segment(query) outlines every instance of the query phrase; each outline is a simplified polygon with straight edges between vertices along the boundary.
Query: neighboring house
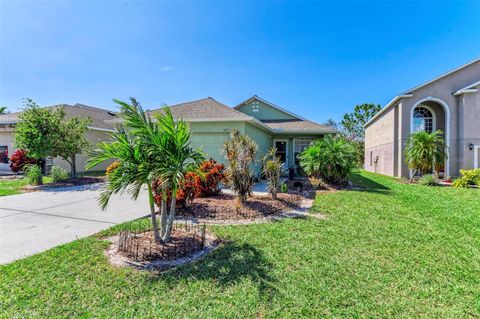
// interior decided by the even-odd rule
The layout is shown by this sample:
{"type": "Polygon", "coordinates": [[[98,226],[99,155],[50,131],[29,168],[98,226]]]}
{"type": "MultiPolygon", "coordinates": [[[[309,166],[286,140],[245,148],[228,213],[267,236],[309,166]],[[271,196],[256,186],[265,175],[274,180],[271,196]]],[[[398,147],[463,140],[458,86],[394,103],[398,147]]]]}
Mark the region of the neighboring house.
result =
{"type": "MultiPolygon", "coordinates": [[[[90,118],[91,122],[86,138],[94,146],[100,141],[107,141],[109,132],[114,132],[114,124],[113,124],[116,114],[113,112],[107,110],[80,104],[70,105],[62,104],[50,107],[63,107],[67,118],[73,117],[90,118]]],[[[10,157],[16,149],[14,142],[15,125],[19,122],[19,115],[23,112],[14,112],[16,113],[2,114],[0,116],[0,146],[7,146],[9,151],[10,157]]],[[[77,172],[81,172],[85,171],[85,163],[87,158],[88,158],[86,154],[80,154],[76,156],[77,172]]],[[[60,158],[54,159],[53,164],[64,168],[68,171],[70,171],[70,165],[64,160],[60,158]]],[[[95,170],[104,170],[109,163],[105,163],[98,166],[95,170]]]]}
{"type": "Polygon", "coordinates": [[[458,176],[460,169],[480,168],[480,58],[398,95],[365,125],[365,166],[366,170],[396,177],[409,177],[411,173],[404,160],[404,152],[406,140],[411,133],[422,130],[430,132],[437,130],[442,130],[448,147],[448,158],[442,172],[444,176],[458,176]]]}
{"type": "MultiPolygon", "coordinates": [[[[297,167],[297,155],[314,139],[321,138],[326,134],[337,133],[333,129],[318,124],[305,119],[258,97],[254,96],[232,108],[221,103],[210,97],[203,99],[170,106],[174,118],[182,118],[190,124],[192,134],[191,141],[193,146],[201,148],[207,156],[225,164],[225,158],[221,151],[224,143],[229,137],[230,132],[235,129],[242,133],[250,136],[258,145],[258,150],[256,172],[260,170],[259,160],[265,155],[269,148],[276,147],[278,154],[285,163],[285,168],[297,167]]],[[[92,145],[108,139],[108,132],[114,131],[114,124],[119,121],[112,112],[79,104],[72,105],[63,105],[68,116],[90,117],[93,121],[89,128],[88,139],[92,145]]],[[[14,128],[20,112],[0,116],[0,145],[8,145],[10,154],[14,152],[14,128]]],[[[79,172],[85,171],[86,155],[79,155],[77,159],[77,167],[79,172]]],[[[69,169],[68,163],[60,159],[56,159],[54,163],[69,169]]],[[[161,112],[161,108],[147,112],[152,115],[161,112]]],[[[95,169],[105,169],[106,164],[95,169]]]]}
{"type": "MultiPolygon", "coordinates": [[[[328,127],[312,122],[292,113],[257,96],[253,96],[233,108],[227,106],[210,97],[195,101],[170,106],[174,118],[182,118],[190,124],[192,135],[192,145],[203,149],[207,156],[225,164],[225,158],[221,151],[223,144],[228,138],[231,131],[236,130],[251,137],[258,144],[258,161],[265,155],[269,148],[276,147],[277,153],[285,163],[284,168],[297,168],[297,155],[315,139],[321,138],[326,134],[336,133],[336,131],[328,127]]],[[[161,109],[149,111],[152,115],[161,111],[161,109]]],[[[257,160],[257,173],[261,166],[257,160]]]]}

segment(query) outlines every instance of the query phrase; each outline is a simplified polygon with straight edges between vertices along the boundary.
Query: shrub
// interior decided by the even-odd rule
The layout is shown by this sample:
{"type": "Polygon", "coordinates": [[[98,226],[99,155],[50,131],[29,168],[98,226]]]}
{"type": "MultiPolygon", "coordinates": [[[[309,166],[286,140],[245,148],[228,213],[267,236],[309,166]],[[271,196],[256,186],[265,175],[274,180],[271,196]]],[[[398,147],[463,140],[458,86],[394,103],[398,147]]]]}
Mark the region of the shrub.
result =
{"type": "Polygon", "coordinates": [[[50,174],[51,178],[52,178],[52,182],[56,182],[67,179],[69,177],[69,173],[63,168],[58,166],[52,166],[50,174]]]}
{"type": "Polygon", "coordinates": [[[344,138],[328,136],[324,139],[315,141],[299,155],[300,165],[308,176],[312,177],[321,178],[328,183],[345,183],[347,180],[356,164],[356,149],[354,145],[344,138]]]}
{"type": "Polygon", "coordinates": [[[229,164],[226,171],[226,178],[228,186],[237,194],[239,203],[245,203],[248,196],[252,194],[253,180],[253,173],[251,167],[254,163],[258,147],[256,143],[248,136],[242,135],[237,131],[233,130],[230,135],[230,139],[224,142],[223,151],[229,164]]]}
{"type": "Polygon", "coordinates": [[[429,186],[439,186],[440,184],[440,182],[438,178],[433,174],[428,174],[421,177],[418,182],[420,185],[429,186]]]}
{"type": "Polygon", "coordinates": [[[216,195],[220,193],[219,185],[225,178],[225,165],[218,163],[215,160],[211,159],[201,163],[199,168],[199,172],[201,176],[201,187],[199,196],[207,196],[216,195]]]}
{"type": "Polygon", "coordinates": [[[288,187],[287,183],[282,183],[280,187],[281,192],[283,193],[287,193],[288,191],[288,187]]]}
{"type": "Polygon", "coordinates": [[[268,190],[274,200],[278,197],[277,196],[282,166],[282,163],[280,159],[276,154],[277,151],[276,148],[271,148],[267,154],[263,159],[263,168],[262,172],[266,178],[268,186],[268,190]]]}
{"type": "Polygon", "coordinates": [[[480,169],[474,169],[472,170],[460,170],[461,177],[455,180],[452,185],[457,188],[468,188],[471,186],[475,185],[480,186],[480,169]]]}
{"type": "Polygon", "coordinates": [[[328,189],[328,187],[322,179],[314,176],[310,176],[308,179],[313,188],[317,190],[318,189],[328,189]]]}
{"type": "Polygon", "coordinates": [[[39,164],[39,160],[32,158],[28,156],[27,155],[26,151],[22,149],[17,149],[12,155],[10,159],[10,167],[13,172],[17,173],[19,172],[23,172],[24,169],[26,165],[35,164],[39,164]]]}
{"type": "MultiPolygon", "coordinates": [[[[179,187],[177,191],[176,200],[178,207],[184,207],[190,205],[195,197],[200,196],[202,180],[199,175],[193,172],[187,172],[179,185],[179,187]]],[[[162,196],[161,187],[161,181],[158,179],[153,182],[152,187],[154,194],[154,198],[155,204],[159,207],[161,207],[162,196]]],[[[170,203],[172,195],[170,189],[167,193],[167,203],[170,203]]],[[[170,207],[166,208],[170,210],[170,207]]]]}
{"type": "Polygon", "coordinates": [[[33,185],[41,185],[43,184],[43,180],[42,171],[40,167],[38,165],[34,164],[29,164],[24,167],[25,176],[26,176],[28,184],[33,185]]]}
{"type": "Polygon", "coordinates": [[[112,172],[119,167],[120,163],[119,161],[115,161],[109,165],[106,169],[106,174],[107,176],[112,172]]]}

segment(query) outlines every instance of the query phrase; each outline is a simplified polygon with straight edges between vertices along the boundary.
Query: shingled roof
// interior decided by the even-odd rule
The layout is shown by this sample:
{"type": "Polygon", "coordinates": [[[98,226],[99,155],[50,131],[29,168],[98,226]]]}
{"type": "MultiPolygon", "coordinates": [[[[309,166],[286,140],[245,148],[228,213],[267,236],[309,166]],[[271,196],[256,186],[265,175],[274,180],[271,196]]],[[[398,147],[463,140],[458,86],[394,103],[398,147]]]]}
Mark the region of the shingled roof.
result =
{"type": "MultiPolygon", "coordinates": [[[[95,128],[99,129],[112,130],[114,129],[114,121],[111,121],[116,118],[116,113],[103,109],[95,107],[85,105],[79,103],[72,105],[65,104],[53,105],[48,108],[55,108],[62,107],[65,111],[67,118],[75,117],[86,118],[90,118],[91,120],[90,128],[95,128]]],[[[14,112],[0,115],[0,123],[17,123],[19,120],[19,116],[24,112],[14,112]]]]}
{"type": "MultiPolygon", "coordinates": [[[[181,118],[187,120],[197,119],[212,120],[226,120],[230,119],[241,120],[250,120],[251,117],[227,106],[210,97],[202,99],[169,106],[174,118],[181,118]]],[[[163,108],[153,110],[147,113],[152,114],[161,113],[163,108]]]]}
{"type": "Polygon", "coordinates": [[[322,125],[307,120],[295,119],[290,120],[262,120],[262,122],[273,130],[277,133],[283,133],[281,132],[290,133],[294,133],[292,132],[299,133],[317,132],[328,133],[336,133],[337,131],[330,127],[322,125]]]}

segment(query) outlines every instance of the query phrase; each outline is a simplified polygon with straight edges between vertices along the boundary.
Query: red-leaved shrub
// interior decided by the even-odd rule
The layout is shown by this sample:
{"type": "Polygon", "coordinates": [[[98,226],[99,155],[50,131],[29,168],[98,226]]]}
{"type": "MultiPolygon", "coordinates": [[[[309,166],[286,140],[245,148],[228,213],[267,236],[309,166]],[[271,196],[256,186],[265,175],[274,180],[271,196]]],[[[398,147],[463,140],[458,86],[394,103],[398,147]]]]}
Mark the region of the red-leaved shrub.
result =
{"type": "MultiPolygon", "coordinates": [[[[185,175],[178,188],[177,193],[176,199],[178,207],[184,207],[192,202],[194,198],[200,195],[201,185],[201,178],[196,173],[190,172],[185,175]]],[[[161,183],[159,179],[154,181],[152,187],[154,194],[154,199],[157,206],[161,208],[161,183]]],[[[167,194],[167,208],[168,210],[170,205],[171,199],[171,190],[169,190],[167,194]]]]}
{"type": "Polygon", "coordinates": [[[203,197],[215,195],[219,194],[220,190],[219,185],[221,181],[225,178],[224,169],[225,171],[225,165],[218,163],[215,160],[211,159],[210,160],[202,162],[199,169],[201,173],[202,177],[201,184],[201,188],[199,196],[203,197]]]}
{"type": "MultiPolygon", "coordinates": [[[[184,207],[192,203],[195,197],[203,197],[216,195],[220,192],[219,183],[223,180],[225,176],[224,172],[225,168],[223,164],[219,164],[215,160],[211,159],[201,163],[199,169],[199,174],[192,172],[187,173],[184,178],[180,183],[177,192],[176,200],[178,207],[184,207]]],[[[158,179],[153,182],[152,187],[154,195],[155,204],[159,207],[161,207],[161,181],[158,179]]],[[[167,194],[167,209],[169,209],[171,200],[171,191],[169,190],[167,194]]]]}
{"type": "Polygon", "coordinates": [[[12,171],[16,173],[21,172],[22,172],[25,166],[25,165],[34,164],[38,164],[39,160],[27,156],[26,151],[22,150],[23,149],[19,149],[14,152],[10,158],[10,167],[12,171]]]}

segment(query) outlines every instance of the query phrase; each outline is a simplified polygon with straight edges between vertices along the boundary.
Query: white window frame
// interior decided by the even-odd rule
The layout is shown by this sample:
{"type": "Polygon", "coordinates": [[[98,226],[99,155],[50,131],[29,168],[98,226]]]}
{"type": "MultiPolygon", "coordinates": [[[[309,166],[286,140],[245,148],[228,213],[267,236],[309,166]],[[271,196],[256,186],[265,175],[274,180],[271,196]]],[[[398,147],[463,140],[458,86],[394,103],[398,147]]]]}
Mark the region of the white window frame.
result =
{"type": "Polygon", "coordinates": [[[480,145],[475,145],[473,151],[474,149],[474,169],[476,169],[480,168],[479,165],[479,157],[480,145]]]}
{"type": "Polygon", "coordinates": [[[288,143],[288,139],[273,139],[273,147],[276,148],[276,142],[285,142],[286,144],[286,152],[285,150],[286,156],[285,158],[286,160],[284,164],[284,167],[289,167],[289,152],[288,143]]]}
{"type": "Polygon", "coordinates": [[[423,108],[431,112],[432,116],[432,132],[435,132],[436,130],[436,114],[432,108],[428,106],[423,104],[419,104],[412,109],[411,120],[411,132],[413,133],[415,132],[414,127],[414,119],[415,109],[419,108],[423,108]]]}

